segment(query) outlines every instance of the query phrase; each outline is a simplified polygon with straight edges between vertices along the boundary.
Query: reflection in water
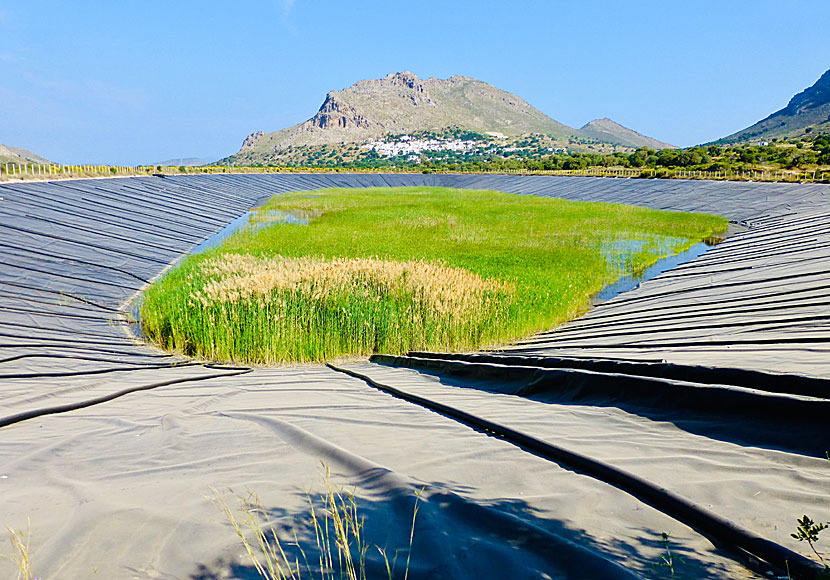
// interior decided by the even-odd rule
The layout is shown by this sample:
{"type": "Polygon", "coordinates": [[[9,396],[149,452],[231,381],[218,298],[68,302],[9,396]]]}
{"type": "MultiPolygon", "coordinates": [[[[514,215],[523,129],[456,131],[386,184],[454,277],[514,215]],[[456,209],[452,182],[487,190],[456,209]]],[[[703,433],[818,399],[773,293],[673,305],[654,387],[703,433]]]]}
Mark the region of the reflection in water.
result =
{"type": "Polygon", "coordinates": [[[274,210],[265,211],[254,209],[233,220],[221,230],[192,249],[190,254],[197,254],[217,246],[230,236],[244,229],[255,231],[269,226],[287,224],[306,225],[321,214],[306,210],[292,210],[288,211],[274,210]]]}
{"type": "Polygon", "coordinates": [[[637,288],[641,282],[655,277],[662,273],[703,255],[710,247],[722,242],[723,238],[713,236],[693,245],[686,250],[672,255],[675,249],[688,240],[680,238],[658,236],[653,238],[630,240],[619,240],[605,244],[599,249],[608,263],[617,273],[632,272],[635,256],[642,253],[655,254],[662,257],[648,268],[625,275],[612,284],[607,285],[592,298],[595,304],[608,300],[624,292],[637,288]]]}

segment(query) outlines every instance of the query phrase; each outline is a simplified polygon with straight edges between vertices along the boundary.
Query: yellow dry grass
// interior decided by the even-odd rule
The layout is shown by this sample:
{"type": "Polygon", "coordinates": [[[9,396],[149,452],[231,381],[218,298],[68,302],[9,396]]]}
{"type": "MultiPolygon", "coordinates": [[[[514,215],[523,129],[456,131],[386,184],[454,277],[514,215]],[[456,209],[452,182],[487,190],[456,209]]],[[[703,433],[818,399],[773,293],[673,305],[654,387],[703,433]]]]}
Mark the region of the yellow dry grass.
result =
{"type": "Polygon", "coordinates": [[[35,580],[31,562],[29,545],[31,535],[30,528],[30,524],[27,519],[27,527],[25,531],[7,527],[13,552],[11,556],[0,556],[2,558],[10,560],[15,567],[17,573],[16,580],[35,580]]]}
{"type": "Polygon", "coordinates": [[[300,291],[317,301],[342,295],[346,293],[376,300],[382,296],[406,294],[426,303],[429,307],[442,314],[463,315],[487,302],[495,294],[512,292],[512,286],[504,282],[483,277],[463,269],[425,261],[400,261],[363,258],[287,257],[283,256],[265,257],[235,254],[222,254],[201,263],[201,275],[209,280],[202,289],[193,294],[194,299],[204,305],[212,303],[232,303],[253,298],[264,302],[279,300],[281,291],[300,291]]]}

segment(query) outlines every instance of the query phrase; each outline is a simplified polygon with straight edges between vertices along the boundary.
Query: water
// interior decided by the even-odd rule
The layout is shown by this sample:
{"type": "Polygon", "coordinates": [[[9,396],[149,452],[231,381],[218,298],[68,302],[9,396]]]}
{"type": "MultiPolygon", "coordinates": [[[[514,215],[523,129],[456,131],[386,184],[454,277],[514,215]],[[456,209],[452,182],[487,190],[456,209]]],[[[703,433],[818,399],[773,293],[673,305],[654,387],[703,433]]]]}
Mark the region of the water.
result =
{"type": "MultiPolygon", "coordinates": [[[[608,300],[622,293],[639,287],[640,283],[692,260],[702,255],[712,246],[723,240],[717,238],[711,238],[695,244],[685,251],[659,259],[656,263],[641,272],[624,276],[612,284],[606,286],[592,298],[593,303],[597,304],[608,300]]],[[[669,253],[680,240],[672,238],[663,238],[655,240],[621,240],[607,245],[601,250],[611,266],[623,271],[626,262],[630,262],[630,256],[644,250],[648,246],[655,249],[660,253],[669,253]]]]}
{"type": "Polygon", "coordinates": [[[312,212],[300,210],[283,211],[275,210],[263,211],[254,209],[240,216],[229,223],[221,230],[195,247],[190,253],[197,254],[219,245],[227,238],[244,229],[255,231],[269,226],[285,224],[308,225],[309,221],[319,216],[312,212]]]}

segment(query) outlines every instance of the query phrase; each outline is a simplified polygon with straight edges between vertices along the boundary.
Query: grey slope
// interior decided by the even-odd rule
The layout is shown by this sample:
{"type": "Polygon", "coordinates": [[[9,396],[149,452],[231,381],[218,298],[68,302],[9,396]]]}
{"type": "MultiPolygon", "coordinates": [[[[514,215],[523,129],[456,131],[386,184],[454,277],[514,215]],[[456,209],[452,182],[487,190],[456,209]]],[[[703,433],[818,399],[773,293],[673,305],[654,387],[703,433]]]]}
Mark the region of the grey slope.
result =
{"type": "Polygon", "coordinates": [[[229,564],[239,552],[234,535],[209,499],[210,487],[257,491],[278,526],[307,517],[306,490],[314,490],[321,460],[331,467],[336,482],[355,487],[373,542],[406,547],[415,492],[423,486],[410,577],[521,578],[651,577],[663,553],[659,532],[666,531],[688,574],[703,578],[755,577],[698,533],[619,489],[435,413],[371,389],[366,383],[322,367],[232,369],[196,364],[132,341],[121,327],[123,304],[170,263],[265,197],[282,192],[334,186],[429,185],[497,189],[513,193],[722,213],[749,226],[700,258],[600,306],[585,317],[516,348],[514,354],[592,365],[605,394],[584,391],[584,371],[562,370],[561,391],[495,393],[485,371],[475,380],[377,365],[355,366],[378,380],[587,455],[674,492],[774,542],[799,550],[804,547],[788,538],[795,517],[805,512],[821,522],[830,519],[826,502],[826,461],[815,449],[830,440],[828,423],[792,421],[788,408],[822,409],[827,397],[786,394],[792,376],[830,380],[827,271],[830,266],[828,186],[467,175],[208,175],[0,185],[0,241],[5,256],[0,274],[0,467],[4,523],[22,528],[31,519],[33,554],[43,577],[86,577],[94,567],[106,578],[203,577],[253,573],[245,563],[229,564]],[[703,411],[664,400],[667,387],[740,393],[741,400],[781,404],[779,417],[758,419],[741,406],[703,411]],[[601,367],[616,362],[713,367],[722,382],[648,381],[601,367]],[[759,371],[783,393],[755,391],[729,383],[728,369],[759,371]],[[637,400],[606,392],[621,380],[640,385],[637,400]],[[580,391],[584,396],[571,402],[564,393],[580,391]]]}

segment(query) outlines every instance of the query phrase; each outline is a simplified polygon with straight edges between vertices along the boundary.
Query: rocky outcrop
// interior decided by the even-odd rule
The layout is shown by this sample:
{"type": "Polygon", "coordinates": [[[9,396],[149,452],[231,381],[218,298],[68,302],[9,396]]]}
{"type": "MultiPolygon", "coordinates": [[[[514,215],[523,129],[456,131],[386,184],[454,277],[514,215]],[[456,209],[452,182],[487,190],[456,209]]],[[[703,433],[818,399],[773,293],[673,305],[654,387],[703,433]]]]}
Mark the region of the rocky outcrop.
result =
{"type": "Polygon", "coordinates": [[[392,134],[400,134],[429,130],[439,130],[451,127],[480,132],[496,132],[508,135],[539,133],[560,136],[579,136],[579,132],[552,119],[519,97],[471,77],[455,76],[448,79],[431,78],[424,80],[407,71],[390,74],[380,79],[362,80],[343,90],[329,92],[318,112],[308,121],[281,131],[270,133],[256,132],[246,138],[239,153],[275,152],[290,146],[353,143],[392,134]]]}
{"type": "Polygon", "coordinates": [[[340,100],[335,92],[330,92],[317,114],[308,122],[313,126],[322,129],[339,128],[343,129],[356,128],[369,128],[369,121],[352,106],[347,103],[340,100]]]}
{"type": "Polygon", "coordinates": [[[243,142],[242,148],[252,148],[257,142],[265,133],[262,131],[258,131],[253,133],[245,138],[243,142]]]}

